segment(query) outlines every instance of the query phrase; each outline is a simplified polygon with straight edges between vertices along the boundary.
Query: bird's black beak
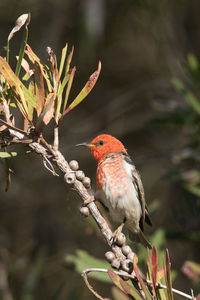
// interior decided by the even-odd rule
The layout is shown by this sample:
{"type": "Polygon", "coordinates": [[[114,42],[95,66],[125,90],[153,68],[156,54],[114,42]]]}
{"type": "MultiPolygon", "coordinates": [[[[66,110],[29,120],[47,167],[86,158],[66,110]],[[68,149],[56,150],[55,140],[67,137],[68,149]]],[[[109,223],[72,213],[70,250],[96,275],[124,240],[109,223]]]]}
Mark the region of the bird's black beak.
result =
{"type": "Polygon", "coordinates": [[[89,147],[87,148],[94,146],[93,144],[84,142],[85,143],[76,144],[76,146],[80,146],[89,147]]]}
{"type": "Polygon", "coordinates": [[[87,143],[85,142],[82,143],[74,145],[77,147],[78,146],[83,146],[87,147],[87,143]]]}

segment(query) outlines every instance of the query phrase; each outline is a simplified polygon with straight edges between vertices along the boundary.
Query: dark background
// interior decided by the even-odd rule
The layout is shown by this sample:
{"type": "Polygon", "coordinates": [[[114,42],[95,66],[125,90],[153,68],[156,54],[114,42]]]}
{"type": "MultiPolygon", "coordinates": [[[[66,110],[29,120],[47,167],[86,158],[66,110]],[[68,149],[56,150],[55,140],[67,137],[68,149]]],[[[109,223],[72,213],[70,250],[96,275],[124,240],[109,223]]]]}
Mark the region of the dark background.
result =
{"type": "MultiPolygon", "coordinates": [[[[185,147],[193,129],[184,126],[178,127],[166,127],[161,123],[155,126],[154,120],[178,110],[186,105],[184,98],[175,91],[171,82],[174,77],[185,80],[185,74],[181,66],[187,63],[187,55],[191,52],[199,56],[200,50],[200,2],[188,0],[145,0],[81,0],[43,0],[0,0],[0,50],[2,55],[7,41],[7,37],[19,15],[31,11],[31,22],[29,26],[29,44],[42,61],[46,62],[46,46],[50,46],[59,57],[66,42],[76,47],[72,63],[77,69],[70,99],[77,95],[91,74],[96,70],[99,59],[102,63],[102,71],[94,89],[84,102],[66,116],[60,131],[60,149],[68,159],[78,159],[81,168],[90,176],[95,188],[95,163],[87,150],[73,147],[78,143],[90,140],[99,133],[109,133],[120,139],[126,146],[142,176],[148,205],[156,203],[156,209],[152,209],[152,220],[154,227],[146,233],[152,235],[157,229],[162,228],[166,234],[166,246],[169,250],[173,268],[178,272],[173,286],[189,294],[192,284],[181,272],[181,267],[186,260],[199,261],[199,240],[195,241],[185,238],[184,234],[199,231],[199,222],[191,225],[193,216],[185,206],[180,184],[167,174],[179,168],[172,156],[185,147]]],[[[85,287],[80,275],[68,270],[63,267],[64,256],[68,253],[74,254],[76,249],[84,249],[95,257],[104,259],[104,253],[107,249],[94,227],[79,215],[80,199],[66,186],[61,178],[53,177],[43,166],[42,159],[34,154],[18,157],[10,162],[13,170],[12,184],[9,191],[4,193],[5,175],[2,170],[0,177],[0,243],[1,259],[8,269],[10,287],[15,299],[22,299],[29,281],[33,280],[32,299],[50,299],[61,284],[64,286],[60,299],[94,299],[85,287]],[[41,257],[39,276],[33,276],[38,257],[41,257]]],[[[22,33],[18,33],[10,42],[10,56],[14,57],[18,52],[22,33]]],[[[95,287],[105,295],[109,295],[110,285],[95,282],[95,287]]],[[[52,134],[50,129],[46,134],[47,141],[52,142],[52,134]]]]}

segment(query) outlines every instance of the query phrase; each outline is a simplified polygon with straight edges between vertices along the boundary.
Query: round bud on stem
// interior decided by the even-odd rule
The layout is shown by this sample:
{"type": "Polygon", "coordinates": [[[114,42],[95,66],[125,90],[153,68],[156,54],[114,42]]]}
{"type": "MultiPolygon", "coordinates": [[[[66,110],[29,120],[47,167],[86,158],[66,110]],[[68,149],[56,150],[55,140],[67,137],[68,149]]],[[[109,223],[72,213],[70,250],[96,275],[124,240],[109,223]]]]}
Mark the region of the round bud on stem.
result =
{"type": "Polygon", "coordinates": [[[133,262],[135,254],[136,253],[130,252],[127,256],[127,258],[131,260],[133,262]]]}
{"type": "Polygon", "coordinates": [[[88,177],[84,177],[82,182],[85,187],[86,188],[90,188],[91,182],[90,178],[88,177]]]}
{"type": "Polygon", "coordinates": [[[79,170],[75,172],[76,176],[77,179],[81,181],[84,179],[85,175],[83,171],[81,170],[79,170]]]}
{"type": "Polygon", "coordinates": [[[128,256],[129,253],[133,251],[131,250],[130,246],[126,245],[125,244],[122,248],[122,253],[126,256],[128,256]]]}
{"type": "Polygon", "coordinates": [[[127,259],[121,262],[121,266],[124,271],[128,273],[131,273],[133,270],[133,262],[132,264],[131,260],[127,259]]]}
{"type": "Polygon", "coordinates": [[[109,251],[105,253],[105,256],[108,262],[111,263],[112,263],[112,262],[115,258],[115,256],[113,252],[111,251],[109,251]]]}
{"type": "Polygon", "coordinates": [[[70,168],[74,171],[77,171],[79,169],[79,165],[77,161],[75,160],[71,160],[69,163],[70,168]]]}
{"type": "Polygon", "coordinates": [[[117,245],[121,247],[125,244],[126,240],[126,239],[125,235],[121,232],[117,238],[117,242],[116,240],[117,245]]]}
{"type": "Polygon", "coordinates": [[[79,210],[80,212],[83,216],[88,217],[90,213],[88,207],[84,206],[82,206],[82,208],[81,206],[79,210]]]}
{"type": "Polygon", "coordinates": [[[114,268],[119,269],[120,265],[120,261],[119,260],[115,258],[111,263],[111,266],[114,268]]]}

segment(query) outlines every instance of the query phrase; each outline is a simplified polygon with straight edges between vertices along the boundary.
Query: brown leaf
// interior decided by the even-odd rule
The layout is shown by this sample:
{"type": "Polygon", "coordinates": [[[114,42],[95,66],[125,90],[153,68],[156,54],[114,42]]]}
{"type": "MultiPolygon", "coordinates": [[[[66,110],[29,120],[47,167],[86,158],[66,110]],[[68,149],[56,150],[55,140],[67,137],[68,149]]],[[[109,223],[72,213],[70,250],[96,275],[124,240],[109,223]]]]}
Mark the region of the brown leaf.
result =
{"type": "Polygon", "coordinates": [[[12,29],[8,37],[8,42],[12,39],[15,33],[20,30],[23,25],[27,26],[29,24],[30,20],[30,13],[26,14],[24,14],[19,17],[18,18],[16,21],[14,28],[12,29]]]}

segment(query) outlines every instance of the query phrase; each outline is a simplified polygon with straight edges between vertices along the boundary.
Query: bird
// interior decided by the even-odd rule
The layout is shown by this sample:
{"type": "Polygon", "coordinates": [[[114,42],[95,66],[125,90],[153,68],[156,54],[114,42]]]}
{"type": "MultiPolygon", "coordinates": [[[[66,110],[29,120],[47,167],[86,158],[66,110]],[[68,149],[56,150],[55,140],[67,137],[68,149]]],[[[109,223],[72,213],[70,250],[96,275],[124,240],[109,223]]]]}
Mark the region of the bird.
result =
{"type": "Polygon", "coordinates": [[[101,134],[96,137],[89,143],[82,143],[77,145],[87,146],[97,163],[96,177],[97,187],[96,197],[108,211],[112,221],[120,226],[115,231],[113,237],[114,241],[116,241],[122,231],[124,225],[128,230],[130,239],[134,242],[140,243],[147,248],[152,249],[152,246],[143,233],[144,229],[144,225],[145,221],[148,225],[152,226],[145,200],[143,185],[139,174],[135,167],[135,166],[122,142],[113,136],[108,134],[101,134]]]}

